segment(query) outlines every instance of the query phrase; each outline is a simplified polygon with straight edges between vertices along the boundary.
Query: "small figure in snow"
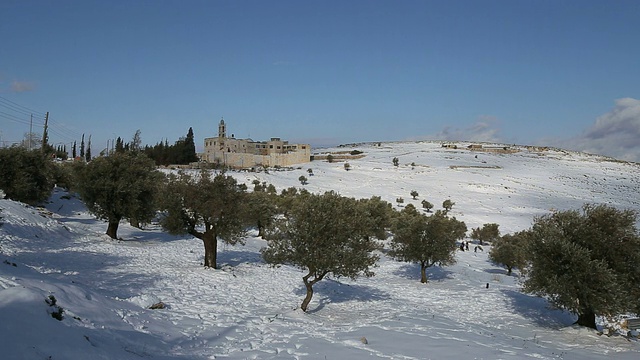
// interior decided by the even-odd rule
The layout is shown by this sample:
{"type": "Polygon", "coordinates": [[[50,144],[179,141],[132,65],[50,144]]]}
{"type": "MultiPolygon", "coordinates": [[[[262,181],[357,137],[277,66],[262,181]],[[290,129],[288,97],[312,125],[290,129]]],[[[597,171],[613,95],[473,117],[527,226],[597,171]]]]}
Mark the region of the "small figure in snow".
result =
{"type": "Polygon", "coordinates": [[[469,241],[466,241],[465,246],[466,251],[469,251],[469,241]]]}
{"type": "Polygon", "coordinates": [[[465,251],[465,245],[463,241],[460,245],[460,249],[461,251],[465,251]]]}

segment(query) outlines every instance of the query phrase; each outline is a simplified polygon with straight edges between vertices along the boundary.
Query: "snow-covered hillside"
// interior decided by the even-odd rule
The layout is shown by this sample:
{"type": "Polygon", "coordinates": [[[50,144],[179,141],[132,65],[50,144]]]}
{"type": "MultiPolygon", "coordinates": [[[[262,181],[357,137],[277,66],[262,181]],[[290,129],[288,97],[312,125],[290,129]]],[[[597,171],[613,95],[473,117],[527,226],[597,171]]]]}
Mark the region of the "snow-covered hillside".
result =
{"type": "MultiPolygon", "coordinates": [[[[342,359],[380,358],[395,359],[639,359],[640,341],[619,336],[601,336],[593,331],[572,327],[573,315],[548,308],[544,300],[520,293],[517,276],[506,276],[506,271],[488,262],[486,252],[458,252],[456,266],[429,269],[430,283],[419,284],[419,267],[381,257],[375,277],[355,280],[329,279],[319,283],[308,314],[297,309],[304,295],[301,270],[285,266],[270,268],[262,260],[258,251],[267,243],[250,235],[245,246],[220,246],[220,270],[204,269],[202,242],[194,238],[169,236],[153,226],[143,231],[123,224],[119,233],[124,241],[112,241],[104,233],[107,225],[89,215],[78,200],[57,188],[45,211],[7,200],[0,200],[2,223],[0,230],[0,346],[2,359],[342,359]],[[44,302],[51,294],[65,311],[61,322],[49,315],[57,308],[44,302]],[[147,307],[161,301],[167,307],[153,311],[147,307]]],[[[425,198],[438,208],[446,198],[455,202],[452,214],[472,228],[496,221],[504,234],[530,227],[533,217],[557,209],[579,208],[586,202],[606,203],[618,207],[640,210],[640,167],[636,164],[609,161],[596,156],[552,150],[537,152],[525,149],[512,155],[443,148],[437,142],[372,144],[326,150],[334,153],[358,149],[366,156],[349,160],[352,170],[346,171],[342,162],[315,161],[292,170],[231,173],[239,180],[249,185],[256,179],[274,184],[279,190],[290,186],[303,187],[297,179],[304,174],[309,180],[305,188],[316,193],[334,189],[344,196],[365,197],[376,195],[396,205],[398,196],[420,208],[425,198]],[[399,157],[399,167],[392,166],[392,157],[399,157]],[[419,191],[416,201],[410,197],[411,190],[419,191]]]]}

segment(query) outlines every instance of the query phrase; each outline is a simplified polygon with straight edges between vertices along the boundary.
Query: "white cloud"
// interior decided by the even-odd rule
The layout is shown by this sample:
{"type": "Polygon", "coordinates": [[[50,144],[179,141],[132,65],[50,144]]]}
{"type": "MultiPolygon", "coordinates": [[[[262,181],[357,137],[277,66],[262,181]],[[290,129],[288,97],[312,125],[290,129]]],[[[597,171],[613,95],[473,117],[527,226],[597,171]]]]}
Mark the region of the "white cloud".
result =
{"type": "Polygon", "coordinates": [[[640,100],[629,98],[624,98],[616,100],[614,108],[596,119],[595,123],[579,136],[573,138],[562,140],[547,140],[546,142],[558,147],[579,151],[608,156],[623,160],[640,162],[640,100]]]}
{"type": "Polygon", "coordinates": [[[11,84],[11,91],[15,93],[17,93],[31,91],[36,87],[33,83],[21,81],[13,81],[11,84]]]}
{"type": "Polygon", "coordinates": [[[470,126],[462,128],[447,126],[441,131],[433,135],[423,136],[416,138],[412,138],[411,140],[431,139],[432,140],[459,141],[495,142],[503,142],[500,133],[499,124],[499,120],[493,116],[483,115],[478,117],[477,121],[470,126]]]}

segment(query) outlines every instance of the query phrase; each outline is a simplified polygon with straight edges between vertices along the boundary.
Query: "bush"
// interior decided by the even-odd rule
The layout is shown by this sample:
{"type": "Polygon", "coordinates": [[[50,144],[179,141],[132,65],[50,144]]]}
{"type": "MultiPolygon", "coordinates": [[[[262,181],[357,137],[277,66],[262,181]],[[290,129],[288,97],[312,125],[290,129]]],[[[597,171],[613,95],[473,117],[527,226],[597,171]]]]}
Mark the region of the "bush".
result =
{"type": "Polygon", "coordinates": [[[19,147],[0,149],[0,188],[4,191],[6,198],[26,203],[32,205],[36,205],[47,199],[50,195],[54,184],[53,179],[53,163],[39,150],[34,150],[30,151],[19,147]]]}
{"type": "Polygon", "coordinates": [[[352,150],[350,153],[350,155],[359,155],[363,153],[362,151],[356,150],[352,150]]]}
{"type": "Polygon", "coordinates": [[[54,295],[49,295],[49,296],[45,301],[50,307],[50,313],[53,318],[58,320],[61,321],[63,320],[64,309],[61,307],[57,305],[57,300],[54,295]]]}

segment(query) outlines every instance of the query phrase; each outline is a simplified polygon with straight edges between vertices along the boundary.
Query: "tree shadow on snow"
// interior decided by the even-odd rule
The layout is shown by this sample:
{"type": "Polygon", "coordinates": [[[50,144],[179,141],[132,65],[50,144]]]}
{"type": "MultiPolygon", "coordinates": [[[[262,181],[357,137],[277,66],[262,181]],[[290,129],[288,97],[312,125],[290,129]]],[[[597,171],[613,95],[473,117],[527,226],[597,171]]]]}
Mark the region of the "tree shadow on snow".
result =
{"type": "Polygon", "coordinates": [[[155,282],[160,280],[159,276],[148,273],[134,273],[126,271],[118,271],[119,267],[130,261],[129,256],[110,255],[87,251],[60,251],[56,252],[23,252],[12,259],[19,264],[35,268],[40,272],[57,279],[85,285],[97,292],[104,293],[108,296],[116,296],[120,298],[129,298],[140,294],[141,289],[150,288],[155,282]]]}
{"type": "MultiPolygon", "coordinates": [[[[496,268],[488,268],[490,269],[485,269],[482,271],[492,274],[496,274],[503,275],[507,276],[507,271],[506,269],[496,268]]],[[[510,276],[514,276],[516,273],[515,269],[510,276]]]]}
{"type": "MultiPolygon", "coordinates": [[[[375,288],[363,285],[347,284],[331,279],[325,279],[314,285],[314,300],[317,299],[320,304],[316,307],[312,308],[307,312],[312,313],[322,310],[327,303],[340,303],[350,301],[361,301],[363,302],[385,300],[390,299],[390,294],[375,288]]],[[[306,296],[306,288],[300,287],[296,290],[296,294],[302,297],[306,296]]]]}
{"type": "MultiPolygon", "coordinates": [[[[403,265],[399,268],[394,271],[393,270],[393,274],[407,279],[420,281],[421,276],[420,269],[420,265],[412,263],[408,263],[403,265]]],[[[426,273],[429,281],[441,281],[453,278],[453,272],[445,269],[439,266],[433,266],[426,269],[426,273]]]]}
{"type": "Polygon", "coordinates": [[[246,263],[262,264],[265,263],[260,253],[254,251],[244,250],[235,250],[219,249],[217,262],[220,267],[227,265],[233,267],[246,263]]]}
{"type": "Polygon", "coordinates": [[[569,312],[557,309],[552,309],[549,304],[545,299],[512,290],[501,290],[506,296],[509,301],[511,306],[515,312],[532,321],[538,326],[550,328],[558,328],[568,326],[572,324],[576,321],[577,317],[569,312]]]}

